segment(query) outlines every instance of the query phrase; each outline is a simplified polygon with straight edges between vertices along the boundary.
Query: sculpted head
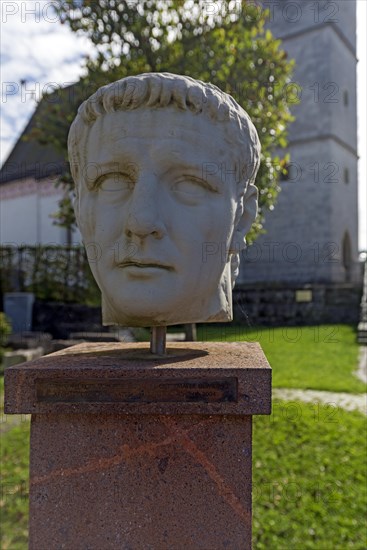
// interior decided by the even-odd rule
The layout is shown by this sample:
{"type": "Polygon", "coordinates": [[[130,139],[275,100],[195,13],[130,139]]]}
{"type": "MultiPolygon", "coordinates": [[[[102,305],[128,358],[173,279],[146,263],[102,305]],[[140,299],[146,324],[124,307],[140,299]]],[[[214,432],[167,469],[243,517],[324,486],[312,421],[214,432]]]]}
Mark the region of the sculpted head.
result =
{"type": "Polygon", "coordinates": [[[222,322],[232,320],[232,288],[238,273],[240,252],[245,247],[245,236],[254,221],[257,210],[257,190],[254,183],[259,163],[260,145],[256,130],[247,114],[232,97],[222,92],[217,87],[187,77],[164,73],[148,73],[123,79],[101,88],[81,105],[70,130],[68,146],[72,174],[76,185],[75,214],[88,254],[93,274],[101,290],[103,321],[105,325],[150,326],[198,322],[222,322]]]}

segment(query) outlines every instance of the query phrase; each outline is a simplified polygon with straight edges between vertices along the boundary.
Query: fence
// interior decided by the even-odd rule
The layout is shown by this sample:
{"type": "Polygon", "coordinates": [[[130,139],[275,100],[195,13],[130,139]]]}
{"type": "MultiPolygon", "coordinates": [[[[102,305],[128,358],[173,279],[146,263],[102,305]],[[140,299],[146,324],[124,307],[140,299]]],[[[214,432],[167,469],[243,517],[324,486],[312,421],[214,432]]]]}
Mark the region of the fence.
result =
{"type": "Polygon", "coordinates": [[[92,305],[99,305],[100,299],[100,293],[91,273],[84,248],[80,246],[25,246],[11,246],[0,246],[0,291],[1,303],[3,303],[3,295],[7,292],[33,292],[38,300],[43,300],[70,303],[76,303],[92,305]]]}

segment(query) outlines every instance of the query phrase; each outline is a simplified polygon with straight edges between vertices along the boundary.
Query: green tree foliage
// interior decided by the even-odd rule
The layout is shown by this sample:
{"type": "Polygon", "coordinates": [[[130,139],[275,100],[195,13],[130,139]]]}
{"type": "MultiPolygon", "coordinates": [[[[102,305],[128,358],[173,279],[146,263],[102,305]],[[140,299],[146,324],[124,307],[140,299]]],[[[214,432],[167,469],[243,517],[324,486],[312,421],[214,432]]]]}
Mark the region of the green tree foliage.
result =
{"type": "MultiPolygon", "coordinates": [[[[293,65],[265,25],[268,13],[252,3],[235,1],[177,0],[56,0],[54,4],[61,20],[75,32],[88,37],[93,45],[92,53],[85,63],[85,76],[78,84],[59,92],[59,102],[45,101],[45,114],[36,131],[39,140],[46,140],[66,155],[66,140],[69,127],[81,102],[100,86],[126,76],[147,72],[165,71],[189,76],[216,84],[219,88],[231,94],[248,112],[258,131],[262,146],[262,161],[257,181],[260,192],[260,211],[249,238],[251,242],[261,231],[266,210],[273,209],[279,189],[279,175],[284,171],[288,159],[286,155],[279,155],[279,150],[287,145],[285,128],[292,119],[287,105],[295,99],[290,81],[293,65]]],[[[70,227],[74,220],[70,200],[73,184],[68,169],[59,179],[67,193],[60,206],[57,223],[70,227]]]]}

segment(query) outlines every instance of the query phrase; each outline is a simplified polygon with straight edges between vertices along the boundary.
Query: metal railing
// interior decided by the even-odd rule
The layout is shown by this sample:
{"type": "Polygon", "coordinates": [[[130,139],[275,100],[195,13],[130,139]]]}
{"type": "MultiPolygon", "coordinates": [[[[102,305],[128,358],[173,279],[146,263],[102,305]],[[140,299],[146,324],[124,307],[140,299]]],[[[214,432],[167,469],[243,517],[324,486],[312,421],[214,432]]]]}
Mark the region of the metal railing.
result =
{"type": "Polygon", "coordinates": [[[70,246],[44,245],[32,246],[25,245],[19,246],[0,246],[0,296],[2,302],[4,293],[9,292],[33,292],[37,299],[70,303],[81,303],[95,305],[99,304],[99,292],[90,270],[84,248],[80,246],[70,246]]]}

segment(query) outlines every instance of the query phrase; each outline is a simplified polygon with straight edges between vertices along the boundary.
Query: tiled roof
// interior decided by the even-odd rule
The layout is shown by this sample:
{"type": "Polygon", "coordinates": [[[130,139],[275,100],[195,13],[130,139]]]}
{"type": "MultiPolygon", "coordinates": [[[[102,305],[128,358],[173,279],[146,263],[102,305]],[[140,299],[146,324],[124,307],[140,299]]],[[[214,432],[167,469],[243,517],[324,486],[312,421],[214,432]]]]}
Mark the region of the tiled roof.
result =
{"type": "MultiPolygon", "coordinates": [[[[41,179],[53,175],[61,174],[65,169],[65,160],[61,152],[55,150],[52,145],[45,144],[41,144],[34,138],[29,138],[31,131],[40,124],[46,112],[47,102],[51,101],[59,104],[66,100],[71,95],[64,92],[68,89],[64,88],[51,96],[47,96],[42,99],[24,130],[5,162],[0,171],[0,185],[26,178],[33,177],[37,179],[41,179]]],[[[69,87],[69,91],[75,84],[69,87]]]]}

